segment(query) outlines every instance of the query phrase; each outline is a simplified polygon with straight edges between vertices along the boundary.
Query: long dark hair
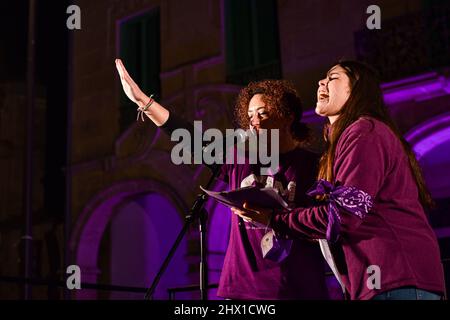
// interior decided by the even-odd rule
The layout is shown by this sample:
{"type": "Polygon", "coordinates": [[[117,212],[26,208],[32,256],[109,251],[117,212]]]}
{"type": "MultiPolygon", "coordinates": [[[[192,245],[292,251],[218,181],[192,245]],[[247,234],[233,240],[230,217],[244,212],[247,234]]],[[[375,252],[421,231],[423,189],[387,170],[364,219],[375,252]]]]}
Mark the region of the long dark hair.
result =
{"type": "Polygon", "coordinates": [[[410,167],[414,178],[418,188],[420,202],[424,207],[431,208],[434,206],[434,202],[427,188],[422,174],[421,169],[409,143],[406,141],[390,116],[387,108],[384,103],[379,80],[378,74],[375,69],[362,62],[345,60],[346,61],[340,61],[336,64],[343,68],[350,80],[351,93],[348,99],[341,109],[338,119],[332,124],[331,134],[327,134],[331,126],[328,122],[324,129],[324,136],[327,143],[327,148],[320,161],[318,179],[323,179],[333,182],[333,165],[337,143],[342,133],[354,122],[363,116],[369,116],[381,121],[387,125],[401,142],[404,150],[408,158],[410,167]]]}

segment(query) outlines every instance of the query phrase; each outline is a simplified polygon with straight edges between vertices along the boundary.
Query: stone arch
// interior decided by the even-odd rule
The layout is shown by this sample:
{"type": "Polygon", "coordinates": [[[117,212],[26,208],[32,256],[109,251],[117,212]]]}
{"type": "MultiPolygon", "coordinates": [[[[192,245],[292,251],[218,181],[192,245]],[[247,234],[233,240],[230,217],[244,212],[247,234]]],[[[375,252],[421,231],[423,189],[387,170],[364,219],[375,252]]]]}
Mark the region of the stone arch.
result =
{"type": "Polygon", "coordinates": [[[450,112],[448,112],[432,118],[411,129],[405,136],[406,140],[410,143],[423,169],[427,183],[433,196],[439,198],[446,197],[450,197],[450,112]]]}
{"type": "MultiPolygon", "coordinates": [[[[175,192],[165,185],[155,181],[142,179],[118,182],[101,191],[96,195],[89,202],[84,208],[75,225],[70,241],[70,248],[72,255],[72,261],[81,268],[82,278],[82,282],[89,283],[97,283],[98,273],[98,253],[101,240],[107,226],[116,209],[136,196],[155,193],[163,196],[173,204],[181,219],[187,208],[184,202],[179,198],[175,192]]],[[[93,290],[81,290],[76,293],[76,298],[87,299],[93,299],[97,298],[97,292],[93,290]]]]}

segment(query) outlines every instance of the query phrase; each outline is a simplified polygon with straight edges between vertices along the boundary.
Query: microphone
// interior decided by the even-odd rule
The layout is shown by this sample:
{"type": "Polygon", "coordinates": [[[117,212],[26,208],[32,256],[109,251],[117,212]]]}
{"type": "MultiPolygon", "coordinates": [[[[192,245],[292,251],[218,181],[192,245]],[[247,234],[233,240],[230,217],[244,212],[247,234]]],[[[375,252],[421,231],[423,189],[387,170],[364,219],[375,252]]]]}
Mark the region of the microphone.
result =
{"type": "MultiPolygon", "coordinates": [[[[222,138],[215,137],[215,140],[208,143],[204,144],[202,148],[203,152],[210,152],[211,149],[214,148],[214,144],[216,143],[216,139],[218,139],[222,141],[224,145],[225,146],[230,147],[233,145],[240,143],[245,143],[250,137],[251,133],[248,132],[241,129],[238,129],[231,134],[227,134],[224,139],[222,138]]],[[[211,135],[206,134],[207,130],[205,133],[207,138],[209,139],[211,135]]]]}
{"type": "MultiPolygon", "coordinates": [[[[237,150],[238,158],[243,157],[247,141],[249,141],[249,148],[256,146],[257,138],[256,140],[257,134],[253,127],[247,130],[239,129],[226,129],[226,133],[224,138],[222,132],[216,129],[209,129],[204,132],[203,137],[203,142],[204,142],[201,153],[203,161],[206,165],[230,163],[229,161],[234,160],[234,150],[237,150]]],[[[196,152],[194,152],[195,157],[196,152]]]]}
{"type": "Polygon", "coordinates": [[[225,137],[223,132],[215,128],[210,128],[203,132],[202,127],[202,121],[195,121],[193,126],[175,117],[171,120],[169,116],[170,123],[165,126],[164,130],[170,131],[171,140],[180,142],[172,148],[171,155],[172,163],[177,165],[182,164],[203,164],[213,171],[225,164],[253,164],[270,165],[270,167],[261,167],[261,175],[265,175],[278,172],[279,156],[279,140],[278,129],[272,129],[269,142],[266,130],[258,131],[251,127],[247,130],[241,129],[226,129],[225,137]],[[268,151],[268,147],[270,147],[270,157],[268,151]],[[249,148],[246,150],[247,144],[249,148]]]}

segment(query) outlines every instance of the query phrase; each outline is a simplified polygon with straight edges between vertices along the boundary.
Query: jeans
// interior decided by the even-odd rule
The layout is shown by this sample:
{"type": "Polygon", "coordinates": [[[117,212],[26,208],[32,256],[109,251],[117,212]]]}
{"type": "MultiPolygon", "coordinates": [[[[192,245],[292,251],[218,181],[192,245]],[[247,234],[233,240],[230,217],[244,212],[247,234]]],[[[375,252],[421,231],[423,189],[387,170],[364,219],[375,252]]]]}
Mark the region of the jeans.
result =
{"type": "Polygon", "coordinates": [[[372,300],[441,300],[441,296],[437,294],[427,291],[419,289],[412,287],[407,287],[401,288],[391,290],[380,294],[375,296],[372,300]]]}

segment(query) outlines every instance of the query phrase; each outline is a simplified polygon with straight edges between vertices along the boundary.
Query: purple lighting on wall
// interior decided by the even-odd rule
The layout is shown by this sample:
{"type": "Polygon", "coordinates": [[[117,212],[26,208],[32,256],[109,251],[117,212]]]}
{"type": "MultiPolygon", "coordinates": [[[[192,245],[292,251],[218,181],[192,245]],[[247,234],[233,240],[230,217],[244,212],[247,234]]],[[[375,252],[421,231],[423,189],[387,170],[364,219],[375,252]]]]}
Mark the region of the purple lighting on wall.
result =
{"type": "Polygon", "coordinates": [[[450,113],[446,113],[431,119],[425,122],[419,126],[413,129],[405,135],[406,140],[412,145],[414,150],[416,154],[419,159],[428,153],[433,149],[449,140],[450,140],[450,113]]]}
{"type": "Polygon", "coordinates": [[[388,105],[390,105],[407,101],[420,101],[427,100],[432,98],[450,94],[450,81],[448,77],[433,72],[425,74],[387,83],[381,85],[385,102],[388,105]]]}

